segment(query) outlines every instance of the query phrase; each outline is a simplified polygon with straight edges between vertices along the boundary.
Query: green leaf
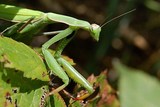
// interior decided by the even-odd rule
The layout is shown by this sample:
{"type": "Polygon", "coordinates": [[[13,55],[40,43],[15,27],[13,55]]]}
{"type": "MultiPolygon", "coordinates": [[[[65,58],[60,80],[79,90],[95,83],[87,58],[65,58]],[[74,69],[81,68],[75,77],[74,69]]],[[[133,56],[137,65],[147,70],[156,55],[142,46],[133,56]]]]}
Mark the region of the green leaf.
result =
{"type": "MultiPolygon", "coordinates": [[[[21,105],[21,102],[22,100],[23,104],[26,104],[26,107],[30,105],[36,105],[40,103],[40,95],[41,97],[43,93],[41,87],[48,83],[38,80],[32,80],[28,78],[26,78],[22,76],[22,72],[16,71],[13,69],[7,69],[3,67],[2,63],[1,62],[0,69],[0,107],[12,107],[15,103],[16,99],[18,105],[21,105]],[[14,90],[16,89],[18,93],[15,93],[11,90],[15,89],[14,90]],[[11,99],[12,100],[7,100],[6,97],[10,97],[11,99]],[[30,103],[24,103],[26,100],[30,103]],[[31,100],[35,100],[36,98],[36,101],[34,102],[31,100]]],[[[36,107],[38,106],[33,106],[36,107]]]]}
{"type": "Polygon", "coordinates": [[[24,77],[35,79],[37,78],[38,79],[44,81],[49,81],[48,74],[47,76],[47,71],[44,63],[43,62],[42,58],[36,52],[26,45],[22,43],[18,42],[15,41],[9,38],[4,37],[0,37],[0,62],[2,62],[4,63],[4,67],[9,68],[13,68],[20,71],[24,72],[24,77]]]}
{"type": "MultiPolygon", "coordinates": [[[[46,82],[38,80],[32,80],[28,78],[23,77],[22,75],[23,73],[19,71],[16,71],[13,69],[4,68],[4,67],[1,62],[0,69],[0,107],[15,107],[14,104],[18,105],[18,107],[39,107],[42,101],[42,99],[41,101],[42,95],[46,95],[44,93],[49,91],[46,85],[48,85],[48,82],[46,82]],[[7,95],[11,98],[11,101],[10,101],[6,99],[7,95]],[[17,93],[13,93],[15,92],[11,91],[16,89],[17,91],[17,93]]],[[[44,103],[46,107],[66,107],[65,103],[61,96],[57,93],[55,93],[55,94],[51,96],[46,98],[44,103]]]]}
{"type": "Polygon", "coordinates": [[[3,71],[1,72],[4,72],[2,76],[2,80],[5,81],[2,83],[6,84],[10,84],[12,86],[10,87],[15,87],[20,88],[19,91],[23,93],[28,92],[29,92],[36,89],[41,87],[45,85],[48,85],[48,82],[46,82],[39,80],[33,80],[29,78],[23,77],[23,73],[19,71],[15,71],[14,69],[9,69],[3,68],[3,71]]]}
{"type": "Polygon", "coordinates": [[[39,107],[41,104],[41,98],[43,94],[44,96],[44,90],[42,88],[38,88],[40,89],[33,90],[30,92],[22,93],[18,93],[11,96],[13,97],[11,97],[13,102],[16,102],[16,105],[19,107],[39,107]]]}
{"type": "MultiPolygon", "coordinates": [[[[62,97],[57,93],[56,93],[52,96],[50,96],[50,106],[53,107],[67,107],[62,97]]],[[[47,107],[48,107],[48,106],[47,105],[47,107]]]]}
{"type": "Polygon", "coordinates": [[[11,95],[12,91],[11,92],[12,89],[10,84],[7,84],[8,81],[4,81],[2,78],[4,74],[4,72],[2,72],[3,70],[1,66],[1,63],[0,65],[0,107],[14,107],[14,105],[10,103],[10,101],[6,99],[7,95],[9,97],[11,95]]]}
{"type": "Polygon", "coordinates": [[[121,107],[159,107],[160,105],[160,82],[155,78],[150,76],[139,70],[136,70],[126,67],[118,62],[116,61],[114,64],[115,70],[119,72],[120,74],[119,86],[120,94],[121,107]]]}

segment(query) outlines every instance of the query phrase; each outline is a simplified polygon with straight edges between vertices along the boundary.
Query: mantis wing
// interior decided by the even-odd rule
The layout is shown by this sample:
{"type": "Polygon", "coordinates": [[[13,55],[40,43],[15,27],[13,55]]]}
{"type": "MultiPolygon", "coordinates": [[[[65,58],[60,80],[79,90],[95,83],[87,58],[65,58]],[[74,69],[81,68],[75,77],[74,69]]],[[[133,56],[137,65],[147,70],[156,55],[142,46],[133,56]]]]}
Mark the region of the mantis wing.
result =
{"type": "Polygon", "coordinates": [[[18,22],[23,21],[32,17],[33,16],[35,16],[35,19],[38,19],[44,16],[45,12],[44,14],[43,12],[29,9],[27,9],[15,6],[8,5],[2,4],[0,4],[0,19],[8,20],[14,22],[18,22]]]}

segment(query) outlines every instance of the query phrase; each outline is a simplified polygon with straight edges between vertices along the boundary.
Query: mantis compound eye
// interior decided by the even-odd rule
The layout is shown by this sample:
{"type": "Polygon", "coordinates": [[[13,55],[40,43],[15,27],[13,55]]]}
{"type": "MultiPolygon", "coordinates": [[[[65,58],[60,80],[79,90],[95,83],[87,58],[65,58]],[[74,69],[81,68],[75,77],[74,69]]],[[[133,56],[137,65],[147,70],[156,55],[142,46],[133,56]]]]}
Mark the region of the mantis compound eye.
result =
{"type": "Polygon", "coordinates": [[[92,28],[92,30],[96,30],[97,29],[101,27],[97,24],[91,24],[92,28]]]}

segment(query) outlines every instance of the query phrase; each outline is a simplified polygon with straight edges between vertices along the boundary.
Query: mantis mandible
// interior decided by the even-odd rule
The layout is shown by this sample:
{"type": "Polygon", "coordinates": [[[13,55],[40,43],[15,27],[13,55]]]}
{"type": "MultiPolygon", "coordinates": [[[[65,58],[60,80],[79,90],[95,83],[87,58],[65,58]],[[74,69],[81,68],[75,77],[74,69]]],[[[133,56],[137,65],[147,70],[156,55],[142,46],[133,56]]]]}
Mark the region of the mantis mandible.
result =
{"type": "MultiPolygon", "coordinates": [[[[75,34],[78,29],[83,29],[89,32],[93,39],[97,41],[99,40],[99,36],[101,31],[101,26],[100,26],[96,24],[90,24],[89,22],[81,20],[71,17],[63,15],[52,13],[51,12],[47,13],[46,13],[39,11],[13,6],[10,5],[0,4],[0,18],[6,20],[14,22],[19,22],[18,24],[14,26],[16,30],[10,31],[10,34],[13,34],[14,31],[14,36],[17,38],[25,37],[26,36],[31,35],[31,36],[36,34],[47,25],[49,24],[56,23],[63,23],[69,26],[68,27],[68,28],[62,31],[42,45],[42,52],[47,65],[52,72],[62,80],[64,84],[59,87],[48,94],[48,96],[60,91],[66,87],[69,83],[69,77],[86,89],[90,94],[94,92],[94,90],[91,84],[74,68],[67,61],[61,57],[61,54],[66,45],[71,41],[75,34]],[[55,53],[54,56],[48,51],[49,46],[59,41],[60,41],[55,53]],[[16,26],[18,26],[23,24],[24,23],[28,23],[25,26],[25,27],[20,28],[16,26]]],[[[125,15],[135,10],[131,10],[122,15],[125,15]]]]}

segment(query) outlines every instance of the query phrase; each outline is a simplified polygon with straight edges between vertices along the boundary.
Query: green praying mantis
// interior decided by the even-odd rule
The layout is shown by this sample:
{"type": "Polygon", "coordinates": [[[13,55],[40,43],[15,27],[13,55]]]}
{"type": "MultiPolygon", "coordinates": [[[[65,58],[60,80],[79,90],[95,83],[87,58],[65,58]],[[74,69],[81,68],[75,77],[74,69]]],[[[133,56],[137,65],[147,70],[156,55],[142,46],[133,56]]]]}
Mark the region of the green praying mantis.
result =
{"type": "MultiPolygon", "coordinates": [[[[63,58],[61,56],[62,51],[75,35],[77,30],[79,29],[83,29],[89,32],[93,39],[97,40],[98,42],[102,26],[100,26],[96,24],[90,24],[89,22],[71,17],[63,15],[52,13],[51,12],[47,13],[46,13],[39,11],[13,6],[10,5],[0,4],[0,18],[6,20],[13,22],[18,22],[18,23],[8,28],[1,33],[7,32],[7,35],[14,35],[15,38],[20,38],[34,35],[36,34],[43,29],[46,25],[54,23],[63,23],[69,26],[68,27],[68,28],[59,32],[59,33],[42,45],[42,52],[45,60],[48,67],[53,73],[54,75],[58,76],[62,80],[64,84],[63,84],[54,90],[48,93],[48,96],[60,91],[66,87],[69,83],[69,78],[73,79],[75,82],[79,84],[86,89],[89,93],[90,94],[94,92],[94,88],[93,87],[75,68],[70,65],[68,61],[67,61],[63,58]],[[59,44],[57,48],[56,49],[54,56],[48,51],[48,48],[53,44],[57,42],[59,42],[59,44]]],[[[136,9],[134,9],[130,11],[117,17],[116,18],[117,18],[129,13],[135,10],[136,9]]],[[[109,22],[115,19],[114,18],[107,22],[109,22]]]]}

